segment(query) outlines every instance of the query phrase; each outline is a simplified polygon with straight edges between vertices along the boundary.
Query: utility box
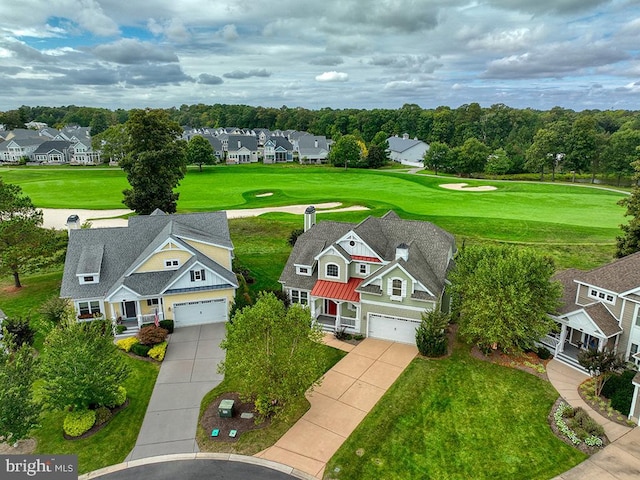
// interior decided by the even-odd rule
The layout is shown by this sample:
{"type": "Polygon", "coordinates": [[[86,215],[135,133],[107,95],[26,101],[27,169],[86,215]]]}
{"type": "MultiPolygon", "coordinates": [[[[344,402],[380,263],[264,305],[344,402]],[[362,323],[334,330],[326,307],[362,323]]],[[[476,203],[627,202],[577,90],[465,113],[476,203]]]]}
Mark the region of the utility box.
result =
{"type": "Polygon", "coordinates": [[[218,406],[219,413],[219,417],[226,418],[232,418],[233,416],[234,400],[233,400],[226,399],[221,401],[219,407],[218,406]]]}

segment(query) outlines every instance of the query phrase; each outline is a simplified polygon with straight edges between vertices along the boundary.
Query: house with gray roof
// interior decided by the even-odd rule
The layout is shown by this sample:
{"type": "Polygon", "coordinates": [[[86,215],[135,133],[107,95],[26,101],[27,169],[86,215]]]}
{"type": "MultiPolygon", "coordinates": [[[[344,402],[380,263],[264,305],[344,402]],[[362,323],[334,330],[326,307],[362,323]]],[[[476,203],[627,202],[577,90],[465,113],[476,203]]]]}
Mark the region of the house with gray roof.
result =
{"type": "Polygon", "coordinates": [[[258,145],[257,138],[254,136],[230,134],[227,138],[227,153],[226,164],[233,164],[258,163],[258,145]]]}
{"type": "Polygon", "coordinates": [[[53,164],[62,164],[69,163],[72,150],[72,143],[68,141],[58,140],[50,140],[42,143],[38,147],[33,153],[32,156],[33,160],[40,163],[53,164]]]}
{"type": "Polygon", "coordinates": [[[319,136],[308,134],[302,135],[297,139],[297,147],[299,162],[302,163],[314,163],[321,164],[327,162],[330,149],[330,143],[325,136],[319,136]]]}
{"type": "Polygon", "coordinates": [[[456,249],[454,236],[429,222],[404,220],[392,211],[379,218],[370,216],[358,224],[327,221],[315,224],[315,207],[309,207],[305,213],[304,232],[298,238],[281,275],[279,281],[292,302],[308,305],[313,319],[328,331],[341,331],[406,343],[415,343],[415,333],[424,312],[432,310],[440,303],[447,310],[449,301],[445,296],[448,272],[452,265],[456,249]]]}
{"type": "Polygon", "coordinates": [[[263,164],[282,163],[293,162],[293,146],[285,137],[277,136],[271,136],[264,144],[263,164]]]}
{"type": "Polygon", "coordinates": [[[215,212],[172,215],[157,210],[150,215],[130,217],[127,227],[108,228],[70,229],[60,297],[71,299],[79,319],[91,320],[96,317],[118,319],[134,329],[155,319],[173,319],[176,327],[227,321],[238,283],[232,269],[233,245],[230,239],[226,212],[215,212]]]}
{"type": "Polygon", "coordinates": [[[387,138],[388,146],[389,158],[404,165],[421,167],[423,164],[422,162],[425,152],[429,150],[429,145],[417,139],[410,139],[407,133],[401,137],[395,136],[387,138]]]}

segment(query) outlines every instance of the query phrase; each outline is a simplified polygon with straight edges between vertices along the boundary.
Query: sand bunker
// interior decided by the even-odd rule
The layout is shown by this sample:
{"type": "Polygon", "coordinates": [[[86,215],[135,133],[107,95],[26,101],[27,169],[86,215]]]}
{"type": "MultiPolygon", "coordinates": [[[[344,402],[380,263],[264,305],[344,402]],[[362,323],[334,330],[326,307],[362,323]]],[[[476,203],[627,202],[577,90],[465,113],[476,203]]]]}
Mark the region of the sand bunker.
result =
{"type": "Polygon", "coordinates": [[[254,195],[259,198],[262,197],[268,197],[273,195],[273,192],[269,192],[265,193],[259,194],[254,195]]]}
{"type": "MultiPolygon", "coordinates": [[[[72,209],[55,209],[43,208],[44,226],[46,228],[66,229],[66,222],[68,217],[74,214],[79,216],[81,224],[88,220],[90,221],[93,228],[108,227],[126,227],[128,223],[126,218],[112,218],[132,213],[131,210],[124,209],[102,210],[72,209]]],[[[276,207],[269,207],[249,209],[226,210],[228,219],[258,216],[265,213],[276,212],[298,214],[303,214],[309,204],[276,207]]],[[[338,208],[343,204],[339,202],[314,204],[319,213],[327,213],[368,210],[368,208],[363,206],[355,206],[338,208]]]]}
{"type": "Polygon", "coordinates": [[[438,186],[447,189],[461,191],[475,192],[479,192],[492,191],[497,189],[497,187],[485,185],[486,186],[478,186],[472,187],[465,183],[455,183],[451,184],[442,184],[438,186]]]}

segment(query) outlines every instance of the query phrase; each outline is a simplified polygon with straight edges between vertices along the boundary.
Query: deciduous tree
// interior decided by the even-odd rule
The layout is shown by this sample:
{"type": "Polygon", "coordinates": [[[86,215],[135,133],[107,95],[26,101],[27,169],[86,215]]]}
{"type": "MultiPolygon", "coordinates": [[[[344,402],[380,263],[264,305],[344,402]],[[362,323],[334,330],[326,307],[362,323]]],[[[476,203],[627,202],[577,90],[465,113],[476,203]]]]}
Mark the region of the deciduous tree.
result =
{"type": "Polygon", "coordinates": [[[276,414],[290,401],[304,394],[306,390],[318,381],[323,371],[321,345],[322,333],[318,326],[312,324],[309,310],[295,303],[287,310],[283,303],[272,293],[262,292],[254,305],[238,311],[227,325],[227,335],[221,346],[226,350],[226,359],[220,366],[220,371],[234,379],[243,398],[254,401],[257,409],[263,415],[276,414]]]}
{"type": "Polygon", "coordinates": [[[430,144],[430,148],[423,154],[423,162],[424,166],[434,171],[435,175],[437,175],[439,170],[444,170],[451,169],[452,158],[452,153],[450,147],[444,143],[435,141],[430,144]]]}
{"type": "Polygon", "coordinates": [[[162,110],[132,110],[125,125],[127,134],[126,155],[120,163],[132,188],[123,191],[125,197],[123,203],[140,214],[149,214],[158,208],[167,213],[175,213],[179,196],[174,190],[186,173],[186,158],[184,152],[184,141],[180,139],[183,130],[178,124],[170,120],[167,113],[162,110]]]}
{"type": "Polygon", "coordinates": [[[547,315],[556,311],[561,293],[561,283],[549,281],[555,270],[553,260],[528,249],[521,249],[509,246],[472,246],[461,249],[456,257],[456,266],[450,277],[452,298],[455,312],[459,315],[459,332],[464,339],[484,347],[499,347],[506,351],[520,351],[533,346],[535,342],[555,328],[555,322],[547,315]]]}
{"type": "Polygon", "coordinates": [[[620,258],[631,254],[640,251],[640,187],[638,184],[640,181],[640,160],[632,163],[636,173],[633,177],[636,183],[630,195],[617,203],[626,208],[625,216],[630,217],[628,223],[620,225],[622,232],[621,236],[616,237],[616,256],[620,258]]]}
{"type": "Polygon", "coordinates": [[[594,389],[594,395],[599,396],[604,386],[607,381],[614,373],[619,372],[625,367],[626,363],[623,358],[612,351],[607,350],[599,351],[595,349],[587,349],[579,352],[578,357],[578,361],[580,365],[587,369],[595,380],[594,389]]]}
{"type": "Polygon", "coordinates": [[[335,166],[344,166],[345,170],[348,167],[359,167],[362,156],[361,147],[357,138],[352,135],[342,135],[336,142],[331,149],[329,156],[330,163],[335,166]]]}
{"type": "Polygon", "coordinates": [[[199,166],[199,171],[202,172],[202,165],[212,165],[216,163],[216,159],[213,147],[209,141],[200,135],[196,135],[191,138],[188,143],[186,149],[186,160],[188,164],[195,164],[199,166]]]}

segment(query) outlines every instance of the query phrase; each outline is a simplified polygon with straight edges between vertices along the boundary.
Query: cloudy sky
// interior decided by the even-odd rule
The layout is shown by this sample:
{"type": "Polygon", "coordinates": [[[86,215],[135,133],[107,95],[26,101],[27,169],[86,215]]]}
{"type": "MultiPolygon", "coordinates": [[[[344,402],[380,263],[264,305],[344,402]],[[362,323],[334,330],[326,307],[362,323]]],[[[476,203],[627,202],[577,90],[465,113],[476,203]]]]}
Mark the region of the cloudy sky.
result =
{"type": "Polygon", "coordinates": [[[408,102],[427,108],[478,102],[485,107],[498,102],[515,107],[551,108],[556,105],[576,109],[640,109],[640,0],[127,0],[24,0],[0,2],[0,111],[24,105],[82,105],[112,108],[166,107],[197,103],[219,103],[318,108],[397,108],[408,102]]]}

